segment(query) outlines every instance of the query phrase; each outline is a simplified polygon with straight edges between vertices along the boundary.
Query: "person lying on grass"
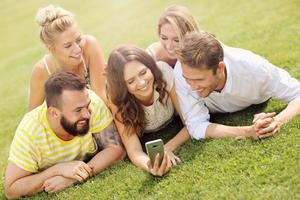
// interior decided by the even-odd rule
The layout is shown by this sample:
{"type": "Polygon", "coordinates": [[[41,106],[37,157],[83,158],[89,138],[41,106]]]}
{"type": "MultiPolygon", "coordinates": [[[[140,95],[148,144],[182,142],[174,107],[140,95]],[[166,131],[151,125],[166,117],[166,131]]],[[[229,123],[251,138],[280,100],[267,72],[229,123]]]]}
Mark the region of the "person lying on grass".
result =
{"type": "Polygon", "coordinates": [[[146,50],[156,61],[163,61],[169,64],[173,69],[177,61],[177,57],[175,52],[176,46],[178,46],[179,42],[184,35],[188,32],[199,31],[199,26],[197,22],[193,16],[187,8],[183,6],[179,5],[173,5],[166,8],[166,9],[161,16],[158,23],[158,31],[159,41],[154,43],[149,46],[146,50]]]}
{"type": "Polygon", "coordinates": [[[166,126],[173,119],[174,107],[180,116],[180,112],[176,96],[172,69],[167,63],[161,62],[155,63],[152,57],[143,50],[134,46],[128,45],[124,45],[112,51],[109,57],[107,67],[107,77],[108,85],[107,89],[109,104],[115,120],[114,120],[130,160],[137,166],[147,171],[156,176],[162,176],[170,170],[172,165],[177,165],[175,164],[181,160],[172,153],[172,152],[190,138],[188,133],[186,127],[183,127],[174,138],[169,141],[165,146],[165,152],[161,165],[159,165],[159,153],[157,156],[153,165],[151,165],[149,157],[144,153],[139,139],[142,135],[150,132],[154,132],[166,126]]]}
{"type": "Polygon", "coordinates": [[[101,99],[92,91],[87,89],[85,81],[78,76],[70,72],[58,72],[51,75],[45,84],[45,93],[46,101],[41,105],[25,115],[17,128],[14,138],[11,145],[5,177],[5,193],[7,198],[17,198],[21,196],[28,195],[43,191],[50,192],[57,192],[74,183],[84,181],[96,174],[101,172],[125,156],[125,151],[123,147],[109,110],[101,99]]]}
{"type": "Polygon", "coordinates": [[[183,38],[177,50],[179,62],[175,65],[174,72],[176,90],[181,110],[189,132],[193,138],[199,139],[206,138],[215,138],[245,136],[245,137],[264,138],[271,136],[277,133],[282,125],[288,122],[300,113],[300,84],[298,80],[290,76],[286,71],[275,66],[263,58],[249,51],[237,48],[232,48],[220,43],[213,35],[202,31],[200,32],[187,33],[183,38]],[[259,104],[264,102],[271,98],[275,98],[288,103],[287,107],[280,113],[261,113],[256,115],[253,120],[253,125],[249,126],[237,127],[226,126],[209,122],[210,117],[209,113],[228,113],[241,110],[253,104],[259,104]]]}
{"type": "Polygon", "coordinates": [[[52,73],[60,71],[70,71],[85,79],[92,90],[95,91],[98,96],[105,100],[105,87],[104,64],[104,55],[97,41],[93,36],[82,34],[78,25],[75,20],[74,16],[71,12],[67,11],[60,7],[50,5],[38,10],[36,17],[36,21],[40,27],[40,39],[44,44],[48,51],[34,66],[32,72],[30,84],[29,99],[28,109],[31,110],[42,104],[45,98],[45,94],[43,88],[46,81],[52,73]]]}

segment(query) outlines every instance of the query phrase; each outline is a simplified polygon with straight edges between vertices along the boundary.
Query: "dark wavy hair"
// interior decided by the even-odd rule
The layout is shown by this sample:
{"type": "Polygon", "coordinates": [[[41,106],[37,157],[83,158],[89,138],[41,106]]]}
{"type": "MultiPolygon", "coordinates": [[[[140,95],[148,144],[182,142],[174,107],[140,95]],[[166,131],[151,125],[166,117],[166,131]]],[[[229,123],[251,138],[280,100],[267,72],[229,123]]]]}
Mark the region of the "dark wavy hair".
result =
{"type": "Polygon", "coordinates": [[[166,83],[163,79],[162,73],[157,66],[153,58],[143,50],[137,47],[130,45],[122,45],[112,51],[109,57],[107,67],[107,91],[108,97],[111,102],[116,105],[118,109],[115,118],[119,121],[125,125],[125,131],[128,136],[129,130],[133,129],[138,136],[142,136],[145,129],[147,123],[144,110],[140,102],[133,95],[129,93],[124,78],[123,74],[124,70],[126,64],[132,61],[136,61],[141,63],[150,69],[154,77],[154,81],[155,89],[159,94],[159,101],[165,105],[169,96],[169,95],[166,89],[166,83]]]}

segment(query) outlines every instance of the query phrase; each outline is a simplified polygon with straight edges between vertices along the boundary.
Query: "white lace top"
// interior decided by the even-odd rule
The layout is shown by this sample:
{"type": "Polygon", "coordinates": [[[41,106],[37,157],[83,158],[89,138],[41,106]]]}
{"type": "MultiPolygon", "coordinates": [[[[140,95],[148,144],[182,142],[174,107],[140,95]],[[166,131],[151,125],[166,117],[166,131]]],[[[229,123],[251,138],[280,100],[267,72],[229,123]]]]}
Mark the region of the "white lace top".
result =
{"type": "MultiPolygon", "coordinates": [[[[173,103],[172,103],[170,95],[168,96],[168,100],[166,105],[163,105],[163,104],[159,102],[159,94],[155,89],[154,94],[154,102],[152,105],[148,106],[143,106],[146,115],[147,123],[145,130],[146,134],[148,132],[153,132],[158,130],[162,128],[168,124],[172,119],[173,118],[174,110],[173,103]]],[[[173,69],[166,63],[161,61],[160,60],[157,64],[163,75],[163,79],[165,80],[167,85],[166,88],[167,91],[170,92],[174,85],[173,69]]]]}

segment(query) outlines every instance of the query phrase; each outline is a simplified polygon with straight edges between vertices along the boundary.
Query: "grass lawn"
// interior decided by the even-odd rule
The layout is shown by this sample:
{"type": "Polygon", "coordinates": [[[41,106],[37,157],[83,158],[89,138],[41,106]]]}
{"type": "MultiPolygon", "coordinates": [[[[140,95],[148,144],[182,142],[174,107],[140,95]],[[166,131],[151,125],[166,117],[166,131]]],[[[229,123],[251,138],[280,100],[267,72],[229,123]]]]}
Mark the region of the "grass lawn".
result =
{"type": "MultiPolygon", "coordinates": [[[[128,160],[121,162],[83,184],[79,184],[57,194],[42,193],[30,198],[35,199],[183,199],[300,199],[300,116],[282,128],[279,136],[261,141],[224,139],[220,140],[190,141],[175,152],[184,161],[163,178],[155,178],[132,165],[128,160]]],[[[300,79],[300,0],[228,0],[210,1],[200,0],[175,2],[187,6],[196,17],[202,29],[212,32],[223,42],[227,45],[249,49],[265,57],[273,63],[287,70],[295,77],[300,79]]],[[[0,112],[1,119],[0,128],[0,162],[1,184],[4,180],[4,174],[10,145],[17,125],[27,109],[27,99],[29,80],[32,66],[46,52],[38,37],[38,28],[34,20],[35,13],[39,7],[47,5],[49,1],[25,0],[2,0],[0,4],[0,112]]],[[[124,43],[130,43],[145,47],[157,40],[156,27],[159,16],[167,5],[174,4],[174,1],[119,0],[105,1],[94,0],[84,1],[51,1],[74,12],[83,32],[91,34],[97,37],[104,51],[107,59],[111,50],[118,45],[124,43]]],[[[244,111],[232,114],[212,116],[213,121],[230,125],[246,125],[251,123],[253,114],[262,111],[281,111],[286,105],[275,100],[271,100],[264,104],[252,107],[244,111]]],[[[0,185],[0,198],[5,198],[3,184],[0,185]]],[[[163,130],[164,135],[170,136],[169,131],[163,130]]]]}

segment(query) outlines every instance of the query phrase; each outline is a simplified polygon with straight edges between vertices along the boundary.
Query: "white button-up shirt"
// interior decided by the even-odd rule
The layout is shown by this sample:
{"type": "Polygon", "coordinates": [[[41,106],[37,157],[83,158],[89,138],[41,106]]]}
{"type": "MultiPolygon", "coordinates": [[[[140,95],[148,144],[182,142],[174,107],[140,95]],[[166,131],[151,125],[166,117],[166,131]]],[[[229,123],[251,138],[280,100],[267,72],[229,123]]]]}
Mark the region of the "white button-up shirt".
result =
{"type": "Polygon", "coordinates": [[[186,123],[189,132],[192,137],[196,139],[200,139],[205,137],[206,128],[210,124],[209,119],[209,112],[214,113],[220,112],[223,113],[239,111],[253,104],[260,104],[272,97],[285,102],[289,102],[295,99],[300,99],[300,84],[298,80],[290,76],[286,71],[275,66],[263,58],[249,51],[237,48],[234,48],[223,45],[224,55],[224,62],[226,67],[227,79],[224,87],[221,92],[212,92],[208,97],[204,98],[200,97],[186,82],[182,75],[181,63],[177,62],[173,71],[174,75],[177,95],[182,113],[186,123]]]}

